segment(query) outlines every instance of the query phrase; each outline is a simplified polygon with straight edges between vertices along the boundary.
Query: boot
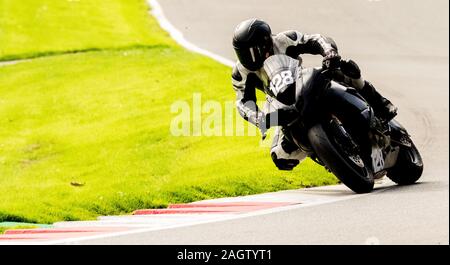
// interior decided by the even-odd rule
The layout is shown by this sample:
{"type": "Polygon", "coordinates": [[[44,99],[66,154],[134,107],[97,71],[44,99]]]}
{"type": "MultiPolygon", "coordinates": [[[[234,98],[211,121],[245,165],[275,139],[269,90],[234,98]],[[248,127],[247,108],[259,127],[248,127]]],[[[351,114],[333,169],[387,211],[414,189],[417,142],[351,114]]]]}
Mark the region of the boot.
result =
{"type": "Polygon", "coordinates": [[[344,61],[344,59],[341,63],[340,68],[342,72],[345,76],[349,77],[351,81],[348,83],[352,83],[353,87],[360,88],[362,85],[362,89],[359,89],[360,94],[367,100],[374,110],[376,116],[384,122],[387,122],[394,118],[397,114],[397,109],[390,101],[379,94],[371,83],[367,81],[363,81],[361,76],[361,72],[359,66],[352,60],[344,61]]]}
{"type": "Polygon", "coordinates": [[[376,118],[377,117],[384,122],[388,122],[394,118],[397,114],[397,107],[394,105],[387,99],[379,94],[371,83],[367,81],[365,81],[364,87],[360,90],[360,94],[365,98],[374,110],[376,118]]]}

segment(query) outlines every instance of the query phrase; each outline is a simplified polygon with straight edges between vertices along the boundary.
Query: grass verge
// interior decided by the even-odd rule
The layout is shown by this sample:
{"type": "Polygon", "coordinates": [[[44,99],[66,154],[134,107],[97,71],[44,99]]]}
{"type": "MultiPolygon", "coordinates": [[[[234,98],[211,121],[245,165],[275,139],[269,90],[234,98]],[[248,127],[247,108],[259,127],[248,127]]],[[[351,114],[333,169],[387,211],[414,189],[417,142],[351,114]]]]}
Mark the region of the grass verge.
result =
{"type": "MultiPolygon", "coordinates": [[[[0,221],[17,221],[37,223],[50,223],[63,220],[81,220],[92,219],[99,215],[127,214],[136,209],[165,207],[168,203],[187,202],[216,197],[244,195],[270,191],[337,183],[336,178],[308,160],[292,172],[279,172],[271,162],[268,147],[259,146],[259,136],[202,137],[175,137],[170,132],[170,124],[175,114],[170,111],[171,104],[178,100],[192,102],[193,93],[200,93],[204,102],[211,100],[219,102],[233,101],[235,96],[230,85],[230,69],[202,56],[188,52],[173,43],[158,29],[149,33],[148,40],[139,40],[138,46],[129,47],[129,43],[136,43],[131,36],[123,37],[124,43],[112,38],[98,38],[95,43],[88,40],[92,33],[80,36],[82,45],[74,45],[70,40],[47,47],[32,47],[26,42],[15,49],[2,43],[3,59],[12,54],[36,54],[52,51],[70,51],[74,49],[88,49],[81,53],[63,54],[40,58],[13,65],[0,67],[0,145],[0,221]]],[[[155,22],[137,7],[145,9],[141,1],[127,1],[131,7],[119,1],[107,1],[124,5],[137,12],[129,18],[143,23],[129,23],[129,33],[154,27],[155,22]]],[[[108,11],[103,17],[124,16],[119,12],[108,11]]],[[[81,22],[79,28],[96,32],[95,28],[81,22]]],[[[76,14],[83,17],[92,10],[87,7],[76,14]]],[[[0,0],[3,7],[12,1],[0,0]]],[[[60,1],[34,1],[52,4],[60,1]]],[[[32,39],[38,33],[25,33],[32,39]]],[[[105,19],[107,25],[116,23],[105,19]]]]}
{"type": "Polygon", "coordinates": [[[77,51],[108,48],[116,48],[139,45],[164,45],[172,42],[167,34],[158,26],[156,21],[149,18],[147,4],[142,0],[111,0],[107,1],[99,0],[26,0],[22,1],[12,0],[0,0],[0,61],[29,58],[71,51],[77,51]]]}

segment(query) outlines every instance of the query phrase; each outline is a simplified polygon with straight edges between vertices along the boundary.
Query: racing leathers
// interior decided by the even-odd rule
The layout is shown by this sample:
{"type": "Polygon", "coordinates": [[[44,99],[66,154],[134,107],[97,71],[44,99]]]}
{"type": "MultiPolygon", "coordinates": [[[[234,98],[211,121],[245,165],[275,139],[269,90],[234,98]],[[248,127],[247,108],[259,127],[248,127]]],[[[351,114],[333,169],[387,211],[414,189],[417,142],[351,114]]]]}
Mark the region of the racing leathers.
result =
{"type": "MultiPolygon", "coordinates": [[[[286,137],[284,131],[289,130],[289,126],[283,123],[284,118],[278,117],[278,124],[267,125],[270,121],[265,113],[259,109],[256,103],[256,89],[263,91],[266,95],[267,102],[276,105],[284,105],[271,96],[268,92],[269,81],[262,68],[255,71],[251,71],[244,67],[241,63],[237,62],[232,71],[232,83],[237,95],[236,105],[239,112],[242,117],[259,128],[264,134],[268,127],[275,125],[279,125],[276,129],[271,149],[271,156],[276,166],[281,170],[291,170],[297,165],[306,157],[306,153],[299,148],[286,137]]],[[[273,50],[274,54],[283,54],[298,60],[301,62],[300,54],[311,54],[315,55],[319,54],[326,58],[338,57],[338,49],[336,44],[333,39],[317,34],[305,34],[298,31],[290,30],[272,36],[273,42],[273,50]]],[[[376,109],[377,106],[385,106],[391,103],[379,94],[375,89],[372,84],[362,78],[359,68],[352,60],[348,61],[342,61],[340,68],[335,75],[334,80],[352,87],[357,88],[365,99],[376,109]]]]}

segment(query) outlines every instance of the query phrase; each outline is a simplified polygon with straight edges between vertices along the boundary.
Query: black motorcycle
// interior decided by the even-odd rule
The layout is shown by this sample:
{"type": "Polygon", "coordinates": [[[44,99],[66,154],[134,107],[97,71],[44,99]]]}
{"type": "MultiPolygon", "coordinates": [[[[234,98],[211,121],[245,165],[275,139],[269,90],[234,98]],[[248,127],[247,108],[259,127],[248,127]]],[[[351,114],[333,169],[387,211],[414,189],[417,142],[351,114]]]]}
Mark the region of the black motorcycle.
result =
{"type": "MultiPolygon", "coordinates": [[[[363,193],[372,192],[374,185],[374,179],[380,178],[386,175],[393,181],[401,186],[414,183],[421,177],[423,170],[423,162],[420,154],[405,128],[395,120],[384,122],[376,117],[372,108],[364,98],[355,89],[331,80],[333,69],[317,68],[302,68],[298,65],[298,61],[284,55],[275,55],[268,58],[264,64],[264,72],[267,85],[267,93],[288,108],[296,110],[297,117],[286,125],[286,137],[307,153],[310,158],[330,171],[343,183],[356,193],[363,193]]],[[[280,108],[278,113],[282,113],[284,108],[280,108]]]]}

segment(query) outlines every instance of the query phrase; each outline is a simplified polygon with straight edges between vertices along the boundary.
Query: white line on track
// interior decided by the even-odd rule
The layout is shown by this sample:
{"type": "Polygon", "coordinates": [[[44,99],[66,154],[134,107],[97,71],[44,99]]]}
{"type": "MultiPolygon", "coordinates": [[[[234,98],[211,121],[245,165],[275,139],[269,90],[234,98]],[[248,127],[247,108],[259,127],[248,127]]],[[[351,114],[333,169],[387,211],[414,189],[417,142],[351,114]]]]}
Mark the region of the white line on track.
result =
{"type": "Polygon", "coordinates": [[[191,51],[204,55],[213,59],[221,63],[233,68],[234,62],[230,60],[219,55],[213,53],[209,51],[205,50],[186,40],[181,32],[172,25],[165,16],[161,7],[157,0],[148,0],[148,4],[150,5],[151,9],[151,13],[156,19],[159,23],[162,28],[167,31],[174,40],[179,44],[185,48],[191,51]]]}

